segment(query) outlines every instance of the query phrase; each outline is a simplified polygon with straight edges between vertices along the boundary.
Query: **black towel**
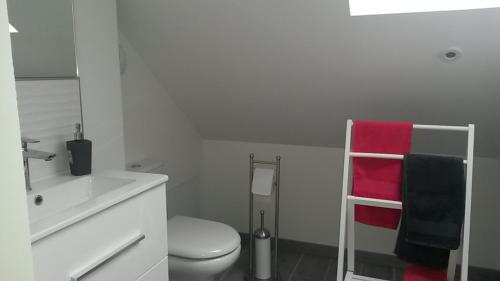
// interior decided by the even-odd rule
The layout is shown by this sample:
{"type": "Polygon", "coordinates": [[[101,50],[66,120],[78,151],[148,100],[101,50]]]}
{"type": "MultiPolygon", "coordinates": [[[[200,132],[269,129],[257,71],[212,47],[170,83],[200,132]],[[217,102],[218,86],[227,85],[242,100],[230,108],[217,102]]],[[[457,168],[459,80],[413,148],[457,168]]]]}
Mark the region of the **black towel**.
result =
{"type": "Polygon", "coordinates": [[[407,154],[404,159],[403,184],[402,200],[403,204],[402,218],[395,253],[402,259],[406,261],[436,268],[446,268],[448,263],[449,250],[458,248],[460,244],[460,239],[465,207],[465,183],[463,162],[462,158],[431,155],[407,154]]]}

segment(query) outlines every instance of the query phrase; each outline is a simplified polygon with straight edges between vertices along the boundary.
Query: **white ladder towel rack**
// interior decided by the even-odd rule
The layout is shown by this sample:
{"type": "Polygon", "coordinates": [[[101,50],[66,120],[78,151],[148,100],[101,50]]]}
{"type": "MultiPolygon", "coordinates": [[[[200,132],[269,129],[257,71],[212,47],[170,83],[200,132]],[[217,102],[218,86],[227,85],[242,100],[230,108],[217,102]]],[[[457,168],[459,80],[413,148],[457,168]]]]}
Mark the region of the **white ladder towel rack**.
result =
{"type": "MultiPolygon", "coordinates": [[[[355,196],[349,194],[350,171],[351,167],[350,160],[353,157],[378,158],[391,159],[403,159],[403,155],[391,154],[367,153],[351,152],[351,134],[353,121],[348,119],[346,129],[345,152],[344,157],[341,210],[338,254],[337,277],[337,281],[385,281],[385,280],[364,276],[354,274],[355,260],[355,245],[354,236],[355,224],[354,215],[355,205],[360,205],[396,209],[402,209],[402,201],[396,201],[361,197],[355,196]],[[344,277],[344,252],[347,244],[347,271],[344,277]]],[[[451,251],[448,268],[448,281],[454,280],[456,266],[458,257],[461,255],[461,264],[460,281],[467,281],[468,275],[468,267],[470,228],[473,163],[474,145],[474,125],[462,126],[420,125],[414,124],[413,129],[451,131],[466,132],[468,137],[467,142],[467,159],[463,160],[466,167],[466,183],[465,214],[462,233],[461,247],[457,250],[451,251]]]]}

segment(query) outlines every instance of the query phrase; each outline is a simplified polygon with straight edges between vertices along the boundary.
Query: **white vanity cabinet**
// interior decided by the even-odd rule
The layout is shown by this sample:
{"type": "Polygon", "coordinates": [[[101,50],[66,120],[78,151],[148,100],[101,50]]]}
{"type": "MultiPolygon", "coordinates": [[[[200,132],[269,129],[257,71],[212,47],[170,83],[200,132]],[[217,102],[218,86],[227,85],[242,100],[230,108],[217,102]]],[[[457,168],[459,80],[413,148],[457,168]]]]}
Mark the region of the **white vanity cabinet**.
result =
{"type": "Polygon", "coordinates": [[[168,281],[168,255],[167,234],[166,187],[163,183],[107,208],[97,213],[32,243],[35,275],[36,281],[168,281]]]}

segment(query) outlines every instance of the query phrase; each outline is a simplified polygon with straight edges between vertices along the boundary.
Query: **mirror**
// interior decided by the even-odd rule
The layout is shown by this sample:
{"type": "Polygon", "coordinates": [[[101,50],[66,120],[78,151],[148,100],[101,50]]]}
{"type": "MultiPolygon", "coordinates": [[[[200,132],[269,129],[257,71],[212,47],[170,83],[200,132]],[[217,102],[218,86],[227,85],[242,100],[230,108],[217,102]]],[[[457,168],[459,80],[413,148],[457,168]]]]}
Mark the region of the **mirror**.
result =
{"type": "Polygon", "coordinates": [[[82,124],[80,89],[80,82],[77,76],[77,64],[74,39],[73,16],[73,0],[7,0],[9,19],[11,27],[11,39],[21,133],[23,137],[40,141],[35,143],[30,143],[27,149],[55,153],[56,157],[48,161],[42,161],[34,157],[29,159],[29,179],[31,183],[58,175],[69,173],[68,155],[66,149],[66,141],[72,140],[76,122],[82,124]]]}
{"type": "Polygon", "coordinates": [[[16,29],[17,33],[11,33],[12,50],[15,74],[17,78],[77,77],[77,67],[75,50],[73,20],[73,0],[7,0],[9,20],[12,27],[16,29]]]}

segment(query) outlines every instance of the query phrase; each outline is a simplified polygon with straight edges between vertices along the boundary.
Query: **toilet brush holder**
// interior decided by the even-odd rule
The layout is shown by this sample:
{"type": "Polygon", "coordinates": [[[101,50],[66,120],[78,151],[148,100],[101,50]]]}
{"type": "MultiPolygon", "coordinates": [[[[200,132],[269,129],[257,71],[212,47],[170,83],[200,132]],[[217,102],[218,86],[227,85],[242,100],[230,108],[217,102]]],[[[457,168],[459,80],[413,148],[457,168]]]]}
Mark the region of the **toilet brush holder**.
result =
{"type": "Polygon", "coordinates": [[[264,211],[260,210],[261,222],[261,227],[254,232],[255,252],[255,278],[261,280],[269,280],[271,277],[271,238],[270,233],[264,226],[264,211]]]}
{"type": "Polygon", "coordinates": [[[280,168],[281,156],[276,156],[276,161],[262,161],[254,159],[254,154],[250,154],[249,181],[249,254],[248,272],[245,276],[245,281],[263,281],[261,280],[278,281],[281,279],[279,275],[278,258],[279,224],[279,207],[280,185],[280,168]],[[252,191],[252,187],[255,167],[256,165],[271,166],[275,168],[275,176],[273,180],[273,185],[275,189],[274,212],[275,216],[274,225],[274,245],[271,246],[271,235],[264,227],[264,212],[261,210],[261,228],[254,232],[254,195],[252,191]],[[266,267],[267,263],[270,266],[269,271],[266,267]],[[255,267],[259,268],[258,272],[255,267]],[[274,247],[273,251],[270,250],[274,247]]]}

